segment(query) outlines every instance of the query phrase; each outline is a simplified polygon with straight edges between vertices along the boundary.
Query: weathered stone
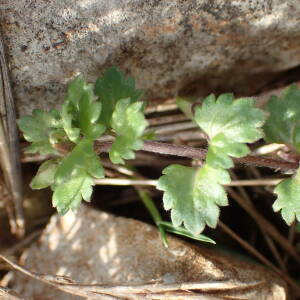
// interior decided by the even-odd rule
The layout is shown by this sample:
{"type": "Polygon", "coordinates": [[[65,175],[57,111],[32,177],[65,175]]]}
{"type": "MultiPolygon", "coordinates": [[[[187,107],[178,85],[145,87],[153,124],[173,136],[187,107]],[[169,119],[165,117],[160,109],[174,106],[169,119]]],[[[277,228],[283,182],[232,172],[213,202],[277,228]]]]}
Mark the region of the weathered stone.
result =
{"type": "MultiPolygon", "coordinates": [[[[284,282],[266,269],[254,263],[250,263],[201,247],[196,247],[173,237],[169,237],[169,248],[167,249],[163,246],[156,228],[138,221],[110,215],[82,205],[77,215],[70,213],[61,218],[54,215],[39,242],[31,246],[22,259],[26,267],[39,273],[54,275],[56,274],[68,276],[80,283],[101,284],[136,284],[159,280],[165,283],[221,281],[232,280],[241,283],[250,283],[261,280],[263,283],[254,288],[244,288],[221,293],[216,292],[218,296],[225,295],[241,299],[272,300],[286,299],[286,286],[284,282]]],[[[78,297],[67,295],[53,288],[22,275],[18,274],[14,287],[24,296],[29,296],[33,299],[44,300],[53,299],[60,300],[79,299],[78,297]]]]}
{"type": "Polygon", "coordinates": [[[2,0],[0,20],[11,68],[11,74],[20,115],[30,113],[33,108],[38,107],[50,108],[62,101],[66,83],[81,71],[91,82],[110,65],[115,64],[136,78],[138,87],[145,90],[145,99],[162,98],[176,95],[180,90],[194,89],[204,94],[212,90],[221,91],[251,92],[265,84],[267,79],[272,78],[272,73],[288,69],[300,64],[300,40],[299,21],[300,7],[297,0],[238,0],[232,1],[218,0],[168,1],[146,0],[75,0],[42,0],[38,1],[22,0],[2,0]]]}

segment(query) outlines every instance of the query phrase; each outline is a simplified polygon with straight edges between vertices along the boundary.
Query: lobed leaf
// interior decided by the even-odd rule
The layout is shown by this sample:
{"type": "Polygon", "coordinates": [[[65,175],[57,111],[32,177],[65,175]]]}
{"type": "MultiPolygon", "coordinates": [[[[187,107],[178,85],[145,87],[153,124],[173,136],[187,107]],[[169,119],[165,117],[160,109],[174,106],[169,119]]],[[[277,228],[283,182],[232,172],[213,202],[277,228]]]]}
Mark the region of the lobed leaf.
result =
{"type": "Polygon", "coordinates": [[[206,225],[215,228],[217,224],[219,216],[219,206],[224,206],[228,204],[227,196],[222,184],[227,184],[231,181],[228,172],[223,169],[214,169],[207,164],[200,168],[195,168],[178,165],[171,165],[163,170],[163,175],[158,179],[157,189],[164,191],[163,202],[166,210],[171,210],[171,216],[172,222],[175,227],[179,227],[183,222],[186,229],[194,235],[201,233],[206,225]]]}
{"type": "Polygon", "coordinates": [[[82,76],[79,76],[73,80],[69,86],[68,90],[68,94],[63,105],[61,115],[63,123],[64,129],[67,134],[69,139],[73,142],[78,142],[80,137],[80,133],[84,135],[87,138],[92,139],[96,139],[100,137],[103,133],[105,131],[106,127],[98,122],[100,116],[101,110],[101,103],[94,100],[93,87],[85,82],[82,76]]]}
{"type": "Polygon", "coordinates": [[[114,163],[124,163],[124,159],[133,159],[135,156],[133,150],[137,150],[141,149],[143,145],[143,141],[142,139],[144,131],[148,124],[144,116],[143,111],[143,102],[137,102],[131,103],[131,101],[128,97],[127,99],[123,99],[117,102],[115,109],[112,116],[111,123],[111,128],[116,132],[116,137],[114,142],[109,152],[110,160],[114,163]]]}
{"type": "Polygon", "coordinates": [[[91,196],[92,192],[93,179],[85,174],[80,174],[82,175],[75,176],[68,181],[65,182],[59,186],[54,190],[52,201],[53,207],[55,207],[60,215],[66,214],[70,209],[74,211],[78,208],[81,203],[83,197],[87,201],[89,201],[89,197],[91,196]],[[88,191],[88,197],[86,192],[84,191],[88,191]]]}
{"type": "Polygon", "coordinates": [[[95,85],[95,94],[99,97],[103,107],[100,118],[101,121],[104,125],[109,126],[113,112],[118,101],[122,100],[120,99],[130,98],[131,103],[138,101],[142,95],[142,91],[135,89],[135,82],[133,78],[129,77],[126,78],[122,72],[116,67],[112,67],[104,73],[102,77],[98,78],[95,85]]]}
{"type": "Polygon", "coordinates": [[[88,85],[86,85],[83,90],[82,95],[76,107],[78,111],[78,117],[79,127],[86,138],[97,139],[106,130],[105,126],[97,122],[100,116],[102,106],[100,102],[93,102],[94,97],[92,87],[88,85]]]}
{"type": "Polygon", "coordinates": [[[98,156],[93,152],[93,141],[90,139],[82,139],[66,157],[62,161],[55,172],[54,179],[54,183],[51,188],[54,190],[53,199],[53,206],[56,207],[60,214],[65,214],[68,210],[77,208],[83,198],[84,200],[89,201],[92,193],[93,177],[100,178],[104,178],[104,171],[98,156]]]}
{"type": "Polygon", "coordinates": [[[273,209],[276,213],[281,210],[282,217],[289,226],[294,222],[295,218],[300,222],[300,173],[299,169],[297,173],[293,178],[286,179],[279,183],[273,191],[279,196],[276,200],[273,205],[273,209]]]}
{"type": "Polygon", "coordinates": [[[30,187],[33,189],[42,189],[51,186],[54,182],[54,176],[58,166],[58,161],[56,160],[48,160],[43,163],[40,166],[37,173],[30,183],[30,187]]]}
{"type": "Polygon", "coordinates": [[[250,151],[248,147],[243,143],[250,143],[254,142],[263,136],[263,134],[260,128],[263,124],[264,120],[264,113],[259,109],[253,107],[253,100],[248,98],[242,98],[234,101],[232,94],[223,94],[216,99],[214,95],[211,95],[206,98],[201,106],[197,106],[195,110],[195,115],[194,119],[199,126],[209,137],[209,145],[206,162],[213,167],[220,168],[230,168],[234,166],[231,157],[241,157],[247,155],[250,151]]]}
{"type": "Polygon", "coordinates": [[[38,152],[43,155],[50,154],[57,154],[57,152],[50,142],[50,136],[57,130],[62,127],[62,125],[58,111],[54,110],[48,112],[38,109],[34,109],[31,116],[24,116],[18,120],[18,124],[20,128],[23,132],[24,138],[28,141],[32,143],[26,150],[30,153],[36,153],[38,152]]]}
{"type": "Polygon", "coordinates": [[[74,119],[73,114],[73,108],[68,101],[65,101],[62,107],[61,114],[62,122],[64,130],[66,133],[69,140],[75,143],[79,140],[80,134],[80,129],[76,127],[74,127],[73,120],[74,119]]]}
{"type": "Polygon", "coordinates": [[[280,143],[289,145],[296,149],[300,153],[300,91],[296,85],[292,85],[286,89],[281,97],[272,96],[267,105],[267,111],[269,112],[269,116],[264,126],[265,135],[268,142],[280,143]]]}
{"type": "Polygon", "coordinates": [[[73,176],[59,185],[54,189],[53,200],[53,206],[56,207],[59,214],[63,215],[71,209],[73,210],[77,209],[81,202],[82,198],[87,201],[89,201],[92,193],[93,178],[89,175],[83,170],[77,169],[73,172],[73,176]]]}
{"type": "Polygon", "coordinates": [[[67,101],[71,102],[74,106],[78,105],[79,102],[83,95],[83,93],[87,85],[87,84],[82,75],[79,75],[73,80],[69,83],[68,88],[67,97],[67,101]]]}

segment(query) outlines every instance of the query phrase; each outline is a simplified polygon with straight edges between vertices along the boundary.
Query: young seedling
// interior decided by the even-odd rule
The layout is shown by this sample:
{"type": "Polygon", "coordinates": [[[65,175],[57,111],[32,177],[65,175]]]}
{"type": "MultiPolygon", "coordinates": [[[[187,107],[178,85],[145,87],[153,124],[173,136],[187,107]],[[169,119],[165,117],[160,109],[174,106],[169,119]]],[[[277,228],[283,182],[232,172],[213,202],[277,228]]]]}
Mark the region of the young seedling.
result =
{"type": "Polygon", "coordinates": [[[113,164],[124,164],[126,160],[135,159],[135,151],[140,150],[203,159],[202,167],[189,167],[176,164],[169,166],[162,171],[163,175],[158,179],[157,188],[164,192],[163,199],[164,208],[171,211],[171,223],[162,220],[153,202],[147,193],[139,190],[140,197],[152,215],[163,236],[165,230],[209,242],[214,242],[201,234],[206,225],[214,229],[218,223],[220,207],[228,205],[227,195],[224,186],[231,183],[229,171],[237,163],[252,164],[265,167],[294,170],[295,174],[278,184],[274,191],[279,196],[272,207],[276,211],[280,211],[284,220],[290,225],[296,218],[300,222],[300,172],[296,163],[250,155],[248,145],[264,138],[266,142],[284,144],[299,155],[300,150],[300,90],[294,85],[290,86],[281,97],[272,97],[265,111],[255,107],[253,99],[247,98],[236,99],[230,94],[224,94],[217,97],[210,95],[200,103],[192,104],[183,99],[178,99],[179,106],[199,127],[207,135],[208,146],[207,150],[169,144],[146,140],[149,135],[145,134],[148,123],[144,115],[145,103],[140,100],[142,92],[136,89],[133,78],[126,78],[117,68],[112,67],[99,78],[94,85],[87,83],[81,75],[69,84],[67,95],[61,109],[48,111],[34,110],[31,116],[22,117],[18,123],[27,141],[32,143],[26,150],[32,153],[53,154],[58,156],[43,163],[31,183],[32,189],[40,189],[50,187],[53,191],[52,205],[57,208],[58,213],[62,215],[71,209],[76,211],[82,200],[90,201],[95,178],[104,178],[104,172],[99,155],[103,151],[109,152],[109,158],[113,164]],[[104,133],[113,137],[113,142],[102,143],[98,141],[104,133]]]}

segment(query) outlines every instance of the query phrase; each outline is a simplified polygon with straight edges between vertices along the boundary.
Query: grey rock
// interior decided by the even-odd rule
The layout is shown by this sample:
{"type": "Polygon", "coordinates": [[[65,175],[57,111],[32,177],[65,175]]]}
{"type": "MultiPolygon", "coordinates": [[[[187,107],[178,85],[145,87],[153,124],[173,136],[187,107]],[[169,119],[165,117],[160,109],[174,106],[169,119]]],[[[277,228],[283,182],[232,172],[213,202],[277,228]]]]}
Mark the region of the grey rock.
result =
{"type": "MultiPolygon", "coordinates": [[[[244,287],[223,291],[215,290],[210,296],[217,295],[217,300],[226,296],[231,299],[282,300],[287,298],[286,285],[280,278],[264,268],[254,263],[250,263],[206,248],[193,246],[183,241],[170,236],[168,249],[163,246],[156,228],[138,221],[121,217],[115,217],[109,214],[92,209],[82,204],[77,214],[69,213],[63,217],[53,216],[39,241],[30,247],[21,260],[28,269],[42,274],[67,276],[79,283],[92,284],[126,284],[131,285],[151,282],[157,282],[168,284],[187,282],[225,282],[229,280],[241,285],[256,282],[262,282],[254,287],[244,287]]],[[[24,296],[28,296],[35,300],[47,300],[54,299],[59,300],[82,299],[76,296],[70,296],[53,288],[18,273],[13,288],[24,296]]],[[[199,299],[211,299],[199,295],[199,299]]],[[[173,299],[170,294],[165,299],[173,299]]]]}
{"type": "Polygon", "coordinates": [[[299,20],[300,8],[298,0],[240,0],[230,1],[218,0],[168,1],[146,0],[42,0],[38,1],[22,0],[2,0],[0,19],[11,70],[11,74],[18,110],[21,115],[29,113],[35,107],[50,108],[62,102],[66,84],[78,73],[83,73],[91,82],[113,63],[136,78],[138,87],[145,90],[145,99],[164,98],[193,91],[206,95],[210,90],[220,91],[235,91],[239,93],[253,92],[265,84],[277,72],[300,65],[300,39],[299,20]]]}

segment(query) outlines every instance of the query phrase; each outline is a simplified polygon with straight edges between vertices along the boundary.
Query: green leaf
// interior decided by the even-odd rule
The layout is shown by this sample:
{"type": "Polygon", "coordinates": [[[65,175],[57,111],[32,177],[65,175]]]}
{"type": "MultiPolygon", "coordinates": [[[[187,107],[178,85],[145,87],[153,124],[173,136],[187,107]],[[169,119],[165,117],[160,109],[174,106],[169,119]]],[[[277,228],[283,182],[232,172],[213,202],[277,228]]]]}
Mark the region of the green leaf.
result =
{"type": "Polygon", "coordinates": [[[104,178],[104,171],[99,159],[93,150],[93,141],[90,139],[82,139],[74,148],[61,162],[56,171],[54,178],[54,183],[51,188],[54,190],[53,199],[53,206],[56,207],[60,214],[65,214],[70,209],[76,209],[80,203],[82,199],[89,201],[92,193],[93,177],[100,178],[104,178]]]}
{"type": "Polygon", "coordinates": [[[89,201],[92,193],[93,178],[87,174],[84,170],[77,169],[73,174],[73,176],[56,187],[54,191],[53,198],[53,206],[56,207],[59,214],[63,215],[69,211],[70,209],[75,210],[77,209],[81,202],[82,198],[87,201],[89,201]]]}
{"type": "Polygon", "coordinates": [[[127,98],[130,98],[131,103],[138,101],[142,94],[142,91],[135,89],[135,83],[133,78],[129,77],[126,78],[122,72],[116,67],[112,67],[104,73],[102,77],[98,78],[95,85],[95,92],[97,96],[99,96],[101,102],[103,106],[100,119],[104,125],[109,126],[112,115],[116,105],[119,100],[127,98]]]}
{"type": "Polygon", "coordinates": [[[162,226],[165,230],[174,234],[190,238],[196,240],[209,243],[216,244],[216,242],[210,238],[202,234],[194,235],[192,234],[183,227],[174,227],[172,223],[163,221],[159,221],[157,224],[162,226]]]}
{"type": "Polygon", "coordinates": [[[284,180],[277,185],[274,191],[278,196],[276,200],[273,205],[273,209],[276,213],[281,210],[282,217],[288,225],[291,225],[296,217],[299,222],[300,220],[300,171],[299,169],[294,177],[284,180]]]}
{"type": "Polygon", "coordinates": [[[66,141],[66,133],[63,128],[59,128],[59,129],[54,130],[50,133],[49,138],[50,144],[55,145],[53,144],[58,144],[58,143],[66,141]]]}
{"type": "Polygon", "coordinates": [[[192,106],[193,102],[191,100],[187,100],[187,99],[181,97],[177,97],[176,99],[176,103],[179,108],[189,119],[193,119],[194,118],[192,110],[192,106]]]}
{"type": "Polygon", "coordinates": [[[55,177],[56,183],[62,183],[65,179],[73,176],[72,172],[78,168],[84,169],[92,176],[98,178],[104,178],[104,173],[103,168],[98,157],[93,150],[93,144],[92,140],[86,139],[82,139],[74,148],[62,161],[57,170],[55,177]]]}
{"type": "Polygon", "coordinates": [[[43,155],[50,154],[57,154],[58,152],[54,149],[49,140],[49,138],[53,132],[62,127],[62,125],[58,111],[54,110],[48,112],[38,109],[34,109],[31,116],[24,116],[18,120],[18,124],[23,133],[24,138],[28,141],[33,143],[27,148],[27,152],[34,153],[38,152],[43,155]]]}
{"type": "Polygon", "coordinates": [[[75,144],[79,139],[80,133],[80,129],[75,127],[74,128],[73,121],[74,117],[73,116],[74,112],[73,114],[74,109],[72,105],[66,100],[65,101],[62,107],[61,113],[62,123],[63,123],[63,127],[70,141],[74,142],[75,144]]]}
{"type": "Polygon", "coordinates": [[[102,135],[106,128],[103,124],[96,124],[100,116],[102,106],[100,102],[92,102],[94,97],[92,87],[87,85],[86,85],[83,92],[81,97],[78,103],[78,115],[79,127],[86,138],[96,139],[102,135]]]}
{"type": "Polygon", "coordinates": [[[54,182],[54,176],[58,166],[58,161],[56,160],[47,160],[40,166],[36,175],[32,180],[29,186],[33,189],[42,189],[52,185],[54,182]]]}
{"type": "Polygon", "coordinates": [[[197,106],[195,110],[195,121],[200,127],[210,138],[206,162],[213,167],[220,168],[230,168],[234,166],[231,157],[241,157],[247,155],[250,151],[248,147],[243,143],[250,143],[254,142],[263,136],[262,132],[259,127],[263,125],[264,119],[264,115],[263,111],[253,107],[253,99],[243,98],[233,101],[234,99],[231,94],[223,94],[216,99],[214,95],[211,95],[206,98],[201,106],[197,106]]]}
{"type": "Polygon", "coordinates": [[[39,153],[42,155],[55,154],[53,155],[58,154],[58,152],[57,150],[53,148],[52,144],[45,140],[46,141],[32,142],[26,149],[25,147],[25,152],[28,153],[39,153]]]}
{"type": "Polygon", "coordinates": [[[133,150],[138,150],[142,148],[143,144],[142,137],[144,131],[148,124],[146,120],[142,111],[143,107],[143,103],[139,102],[131,103],[130,99],[126,98],[119,101],[116,105],[115,110],[112,116],[111,125],[116,134],[115,140],[109,152],[109,156],[112,162],[116,164],[119,163],[124,163],[124,159],[133,159],[135,156],[133,150]]]}
{"type": "Polygon", "coordinates": [[[73,80],[71,82],[68,86],[68,91],[67,100],[71,102],[74,106],[78,105],[79,102],[83,95],[83,93],[87,84],[85,81],[83,76],[81,75],[79,75],[73,80]]]}
{"type": "Polygon", "coordinates": [[[196,235],[202,232],[206,224],[214,229],[217,225],[219,214],[219,206],[224,206],[228,204],[227,196],[225,191],[221,184],[227,184],[231,181],[228,172],[223,169],[215,169],[206,164],[201,168],[195,168],[178,165],[171,165],[163,170],[163,175],[158,179],[157,189],[164,191],[163,199],[165,210],[171,209],[171,219],[174,226],[179,227],[183,222],[186,229],[193,234],[196,235]]]}
{"type": "Polygon", "coordinates": [[[281,97],[274,96],[269,100],[267,105],[267,109],[270,114],[264,126],[264,130],[266,135],[266,140],[270,142],[286,144],[295,147],[300,153],[300,91],[296,85],[292,85],[286,89],[281,97]]]}
{"type": "Polygon", "coordinates": [[[142,139],[145,140],[153,140],[157,139],[157,135],[155,131],[156,130],[148,130],[150,131],[146,132],[142,135],[142,139]]]}
{"type": "Polygon", "coordinates": [[[92,139],[96,139],[100,137],[103,133],[105,131],[106,127],[98,122],[100,116],[101,110],[101,103],[94,100],[93,87],[85,82],[82,76],[77,76],[70,84],[68,88],[68,95],[63,105],[61,114],[63,122],[64,128],[69,138],[73,142],[78,142],[80,136],[80,132],[87,138],[92,139]]]}

